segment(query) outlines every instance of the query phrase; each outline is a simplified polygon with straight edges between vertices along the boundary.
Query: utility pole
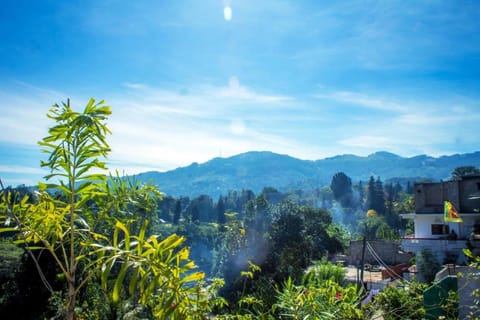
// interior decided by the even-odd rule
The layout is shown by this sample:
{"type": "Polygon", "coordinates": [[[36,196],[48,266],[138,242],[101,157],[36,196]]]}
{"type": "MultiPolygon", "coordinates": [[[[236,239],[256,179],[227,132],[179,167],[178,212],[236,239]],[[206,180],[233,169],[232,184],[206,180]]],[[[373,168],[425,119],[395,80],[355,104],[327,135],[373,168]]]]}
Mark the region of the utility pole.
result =
{"type": "Polygon", "coordinates": [[[366,235],[363,236],[362,245],[362,249],[361,262],[361,266],[360,281],[363,287],[364,281],[364,272],[365,258],[366,240],[366,235]]]}

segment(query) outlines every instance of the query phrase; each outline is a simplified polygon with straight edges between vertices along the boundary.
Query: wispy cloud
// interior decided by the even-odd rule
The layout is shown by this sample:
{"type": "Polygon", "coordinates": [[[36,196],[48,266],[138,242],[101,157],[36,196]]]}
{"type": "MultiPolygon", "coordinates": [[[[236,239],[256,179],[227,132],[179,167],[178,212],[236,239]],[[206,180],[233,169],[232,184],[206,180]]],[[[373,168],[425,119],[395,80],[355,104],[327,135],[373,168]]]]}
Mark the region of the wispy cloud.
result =
{"type": "Polygon", "coordinates": [[[363,148],[371,149],[373,145],[377,149],[381,150],[390,149],[392,144],[393,144],[390,138],[382,136],[373,136],[366,135],[362,136],[357,136],[337,141],[341,144],[348,147],[363,148]]]}
{"type": "Polygon", "coordinates": [[[32,167],[16,165],[0,165],[0,173],[4,173],[21,174],[46,174],[48,170],[36,167],[32,167]]]}
{"type": "Polygon", "coordinates": [[[321,70],[333,64],[339,71],[345,69],[351,72],[352,68],[387,72],[408,71],[420,72],[424,71],[455,68],[456,64],[448,63],[450,59],[459,56],[478,54],[478,45],[480,38],[478,31],[478,15],[480,11],[478,4],[464,2],[460,5],[452,3],[424,1],[409,4],[402,1],[351,1],[333,2],[309,8],[311,13],[302,20],[310,28],[303,30],[303,35],[309,39],[312,45],[299,47],[293,58],[300,64],[307,64],[312,68],[322,66],[321,70]]]}
{"type": "Polygon", "coordinates": [[[229,80],[228,86],[219,89],[211,88],[214,90],[210,90],[212,95],[217,97],[235,100],[255,102],[260,103],[264,103],[279,102],[291,100],[289,97],[284,96],[280,96],[261,94],[255,92],[241,85],[240,84],[239,80],[236,76],[232,76],[229,80]]]}
{"type": "Polygon", "coordinates": [[[241,84],[237,77],[232,76],[226,85],[215,86],[211,84],[202,84],[185,88],[163,89],[137,83],[124,84],[130,90],[123,94],[116,95],[112,102],[113,114],[111,118],[111,129],[114,134],[111,138],[112,152],[112,163],[130,163],[137,167],[154,167],[158,170],[170,169],[194,162],[206,161],[219,155],[228,156],[251,150],[270,150],[275,148],[285,150],[295,145],[295,142],[281,135],[277,135],[261,125],[272,121],[272,112],[292,108],[292,98],[284,95],[267,94],[255,91],[241,84]]]}
{"type": "Polygon", "coordinates": [[[439,155],[449,153],[459,146],[460,141],[466,145],[473,146],[478,136],[472,134],[480,116],[476,110],[480,106],[478,102],[459,96],[450,96],[446,100],[444,96],[439,96],[434,99],[414,99],[408,94],[405,98],[401,95],[383,95],[341,91],[320,94],[316,97],[332,108],[341,108],[345,106],[352,111],[356,108],[366,109],[371,111],[345,113],[341,121],[335,126],[336,142],[353,153],[365,155],[380,150],[385,150],[404,155],[412,155],[426,153],[433,155],[439,155]]]}
{"type": "Polygon", "coordinates": [[[48,127],[48,120],[45,115],[54,102],[59,102],[66,97],[60,93],[60,92],[35,86],[24,82],[16,81],[11,91],[6,91],[0,90],[0,109],[2,114],[0,118],[0,125],[4,134],[0,135],[0,141],[22,144],[33,145],[45,135],[48,127]]]}
{"type": "Polygon", "coordinates": [[[327,94],[319,94],[314,96],[321,99],[328,99],[344,104],[348,104],[357,107],[364,107],[370,109],[375,109],[379,110],[388,111],[400,112],[406,110],[406,106],[399,102],[394,101],[390,99],[379,96],[374,96],[358,92],[346,91],[337,91],[327,94]]]}

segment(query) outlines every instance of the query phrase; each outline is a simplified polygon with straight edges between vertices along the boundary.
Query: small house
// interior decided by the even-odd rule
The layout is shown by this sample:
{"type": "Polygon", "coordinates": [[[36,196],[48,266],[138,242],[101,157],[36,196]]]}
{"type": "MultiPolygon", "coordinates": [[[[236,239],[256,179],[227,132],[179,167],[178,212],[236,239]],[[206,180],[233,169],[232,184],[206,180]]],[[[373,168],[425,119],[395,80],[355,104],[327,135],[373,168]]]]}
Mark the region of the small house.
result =
{"type": "Polygon", "coordinates": [[[414,234],[405,236],[402,240],[402,250],[418,254],[422,249],[429,249],[437,258],[440,264],[452,263],[461,264],[466,263],[466,258],[463,252],[463,248],[470,248],[474,250],[480,250],[480,176],[465,176],[459,179],[434,183],[414,183],[415,212],[402,214],[402,219],[412,219],[414,223],[414,234]],[[444,201],[450,202],[462,218],[462,222],[446,222],[444,218],[444,201]]]}

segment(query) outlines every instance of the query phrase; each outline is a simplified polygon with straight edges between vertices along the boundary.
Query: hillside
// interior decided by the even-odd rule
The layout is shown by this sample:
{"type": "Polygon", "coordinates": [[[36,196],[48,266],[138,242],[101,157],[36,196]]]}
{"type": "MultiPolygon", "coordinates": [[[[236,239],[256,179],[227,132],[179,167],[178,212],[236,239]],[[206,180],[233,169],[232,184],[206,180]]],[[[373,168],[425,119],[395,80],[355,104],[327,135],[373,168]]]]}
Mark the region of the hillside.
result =
{"type": "Polygon", "coordinates": [[[480,152],[465,154],[458,154],[436,158],[425,155],[420,155],[406,158],[387,152],[378,152],[364,157],[352,155],[341,155],[314,161],[297,159],[289,156],[268,152],[253,151],[226,158],[215,158],[202,164],[194,163],[188,166],[165,172],[147,172],[136,175],[137,180],[150,181],[158,185],[164,193],[174,196],[185,196],[194,197],[204,193],[216,199],[220,194],[225,194],[230,190],[249,189],[257,193],[267,185],[283,191],[294,189],[310,190],[330,184],[331,178],[336,172],[343,171],[356,183],[360,180],[366,182],[370,176],[380,176],[383,181],[391,179],[411,180],[426,179],[435,180],[448,179],[453,169],[459,166],[470,165],[480,167],[480,152]]]}

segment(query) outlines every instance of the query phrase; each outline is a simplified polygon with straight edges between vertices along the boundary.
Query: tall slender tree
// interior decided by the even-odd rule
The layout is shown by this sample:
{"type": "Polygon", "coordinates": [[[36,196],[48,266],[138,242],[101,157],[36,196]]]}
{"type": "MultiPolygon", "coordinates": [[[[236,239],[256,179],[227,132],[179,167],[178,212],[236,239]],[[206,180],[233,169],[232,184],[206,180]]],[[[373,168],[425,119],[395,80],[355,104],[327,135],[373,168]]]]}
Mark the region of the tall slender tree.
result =
{"type": "Polygon", "coordinates": [[[376,189],[375,180],[373,176],[370,176],[370,177],[367,188],[367,208],[370,209],[374,209],[376,205],[375,200],[376,202],[376,189]]]}
{"type": "Polygon", "coordinates": [[[225,209],[225,204],[223,198],[224,197],[220,197],[218,201],[216,209],[217,213],[217,222],[220,224],[225,224],[227,219],[226,220],[225,209]]]}
{"type": "Polygon", "coordinates": [[[351,207],[352,203],[352,185],[351,178],[347,176],[344,172],[337,172],[332,178],[330,187],[332,190],[335,199],[344,207],[351,207]]]}
{"type": "Polygon", "coordinates": [[[181,204],[180,200],[176,200],[175,204],[175,208],[173,218],[173,223],[174,225],[178,225],[179,222],[181,217],[181,204]]]}
{"type": "Polygon", "coordinates": [[[385,194],[382,181],[381,180],[378,176],[375,182],[375,194],[374,209],[381,215],[385,215],[386,210],[385,203],[385,194]]]}

